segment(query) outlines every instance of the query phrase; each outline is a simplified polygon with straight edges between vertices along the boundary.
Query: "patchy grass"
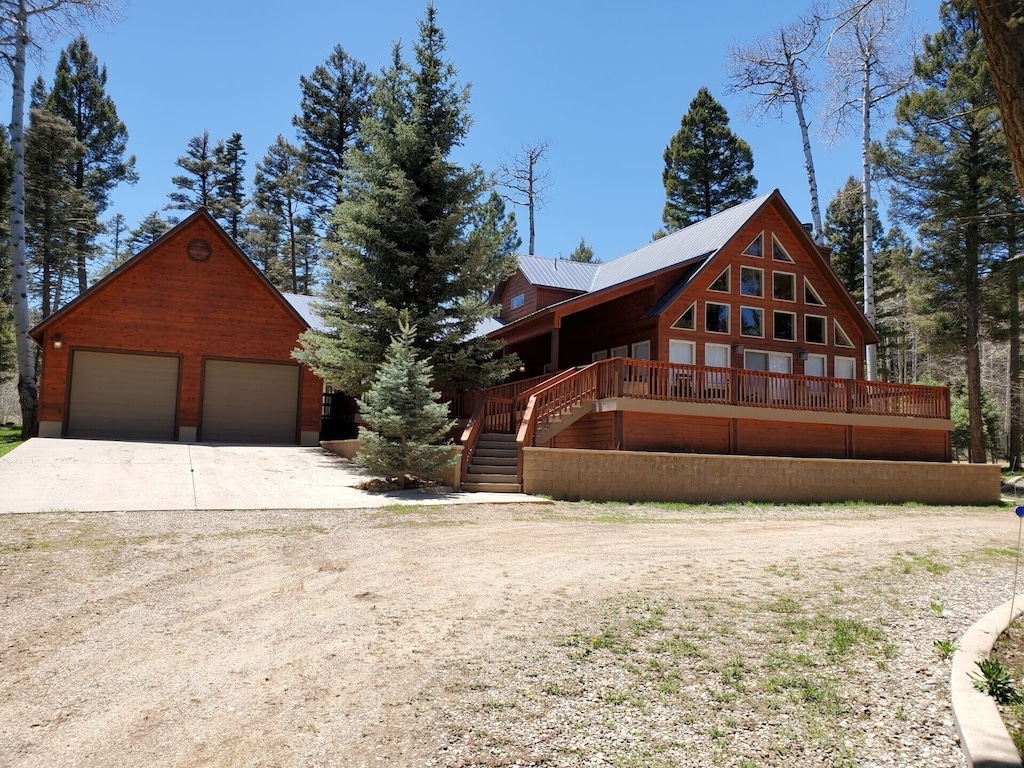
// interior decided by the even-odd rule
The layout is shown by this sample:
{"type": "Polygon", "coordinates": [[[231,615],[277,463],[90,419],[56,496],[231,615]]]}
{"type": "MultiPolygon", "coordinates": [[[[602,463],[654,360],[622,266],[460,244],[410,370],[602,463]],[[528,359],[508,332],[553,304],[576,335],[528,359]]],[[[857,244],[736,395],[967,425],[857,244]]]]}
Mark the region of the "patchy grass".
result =
{"type": "Polygon", "coordinates": [[[13,426],[0,426],[0,457],[11,451],[22,443],[21,436],[21,428],[13,426]]]}

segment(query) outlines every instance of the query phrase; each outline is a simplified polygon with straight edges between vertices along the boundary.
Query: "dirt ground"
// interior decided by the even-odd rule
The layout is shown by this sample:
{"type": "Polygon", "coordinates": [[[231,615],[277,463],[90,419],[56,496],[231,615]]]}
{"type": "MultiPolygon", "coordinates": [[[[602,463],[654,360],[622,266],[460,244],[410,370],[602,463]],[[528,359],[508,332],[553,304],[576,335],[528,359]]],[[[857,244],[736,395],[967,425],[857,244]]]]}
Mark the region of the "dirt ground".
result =
{"type": "MultiPolygon", "coordinates": [[[[183,766],[662,765],[633,750],[585,746],[621,721],[653,710],[604,697],[611,709],[594,722],[537,708],[542,695],[560,692],[543,665],[563,665],[574,638],[598,632],[609,608],[642,599],[675,609],[719,603],[736,612],[790,595],[810,601],[817,590],[843,590],[849,606],[858,591],[879,593],[870,574],[884,574],[895,594],[916,591],[892,563],[944,563],[954,570],[947,587],[931,581],[921,610],[903,608],[902,616],[924,614],[947,589],[945,627],[956,633],[1008,596],[990,587],[1012,575],[1017,523],[1011,509],[735,508],[670,510],[642,507],[556,504],[303,512],[216,512],[11,515],[0,520],[0,766],[183,766]],[[980,591],[955,597],[973,579],[980,591]],[[549,681],[527,691],[529,675],[549,681]],[[559,731],[573,717],[578,734],[559,731]]],[[[720,764],[776,764],[770,758],[742,757],[722,746],[720,764]]],[[[933,624],[904,634],[931,653],[933,624]]],[[[936,699],[926,706],[942,710],[941,668],[927,674],[936,699]]],[[[937,764],[959,765],[947,734],[937,764]]],[[[935,580],[940,570],[921,567],[918,577],[935,580]]]]}

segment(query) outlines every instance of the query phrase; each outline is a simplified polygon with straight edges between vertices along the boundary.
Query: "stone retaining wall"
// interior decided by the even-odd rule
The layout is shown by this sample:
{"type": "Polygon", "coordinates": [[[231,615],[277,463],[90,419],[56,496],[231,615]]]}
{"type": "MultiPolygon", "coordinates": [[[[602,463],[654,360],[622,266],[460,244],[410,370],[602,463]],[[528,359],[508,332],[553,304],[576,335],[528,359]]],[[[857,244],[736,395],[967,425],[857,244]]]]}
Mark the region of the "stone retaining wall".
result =
{"type": "Polygon", "coordinates": [[[859,500],[877,503],[897,503],[909,501],[931,504],[990,505],[1000,501],[1000,471],[997,465],[985,465],[833,459],[808,459],[722,455],[531,448],[524,448],[523,492],[562,500],[627,501],[675,501],[697,503],[756,501],[783,503],[836,502],[859,500]]]}

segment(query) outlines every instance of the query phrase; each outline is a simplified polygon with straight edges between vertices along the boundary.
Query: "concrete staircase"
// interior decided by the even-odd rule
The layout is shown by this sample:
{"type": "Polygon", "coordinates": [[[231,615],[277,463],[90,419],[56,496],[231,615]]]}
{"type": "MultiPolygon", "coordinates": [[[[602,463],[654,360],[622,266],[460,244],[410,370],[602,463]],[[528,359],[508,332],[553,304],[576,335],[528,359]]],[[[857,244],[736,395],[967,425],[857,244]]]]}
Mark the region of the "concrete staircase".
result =
{"type": "Polygon", "coordinates": [[[518,448],[515,434],[493,433],[483,433],[479,437],[465,480],[461,485],[462,490],[471,492],[520,493],[522,488],[518,478],[518,448]]]}

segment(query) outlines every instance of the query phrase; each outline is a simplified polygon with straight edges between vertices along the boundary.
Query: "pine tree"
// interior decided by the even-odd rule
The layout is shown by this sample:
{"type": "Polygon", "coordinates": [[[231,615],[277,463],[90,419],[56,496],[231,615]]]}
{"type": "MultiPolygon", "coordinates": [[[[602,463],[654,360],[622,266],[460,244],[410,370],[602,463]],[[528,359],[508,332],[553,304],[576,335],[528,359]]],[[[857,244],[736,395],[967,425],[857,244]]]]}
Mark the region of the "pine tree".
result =
{"type": "Polygon", "coordinates": [[[883,171],[895,183],[892,188],[893,211],[903,220],[916,227],[921,244],[919,268],[928,288],[928,311],[931,328],[930,344],[939,349],[956,349],[965,356],[970,423],[970,460],[985,461],[980,359],[981,323],[980,279],[986,247],[982,222],[1003,212],[992,184],[992,172],[1003,149],[999,116],[972,0],[947,0],[940,6],[941,31],[925,37],[922,52],[914,61],[920,87],[899,99],[896,114],[898,127],[889,133],[881,159],[883,171]]]}
{"type": "Polygon", "coordinates": [[[273,230],[279,234],[278,245],[281,261],[289,270],[283,290],[294,293],[310,293],[313,287],[313,268],[319,260],[316,238],[310,220],[309,197],[306,185],[305,167],[298,148],[279,135],[262,160],[256,164],[254,205],[262,215],[277,220],[273,230]]]}
{"type": "MultiPolygon", "coordinates": [[[[864,219],[862,201],[862,183],[851,175],[842,189],[838,190],[826,208],[826,218],[823,231],[823,243],[830,251],[830,264],[843,284],[863,309],[863,251],[864,219]]],[[[880,238],[881,228],[873,228],[876,245],[880,238]]],[[[878,221],[877,204],[873,204],[873,220],[878,221]]]]}
{"type": "Polygon", "coordinates": [[[433,367],[435,388],[443,392],[482,388],[505,378],[516,362],[510,358],[493,359],[500,345],[475,334],[481,321],[494,316],[499,308],[486,302],[489,291],[514,268],[513,260],[501,253],[501,238],[493,229],[472,227],[489,186],[480,168],[463,169],[448,158],[463,141],[469,128],[468,89],[456,85],[454,65],[443,59],[445,41],[434,6],[428,6],[415,49],[416,65],[405,64],[396,45],[392,62],[375,85],[374,96],[378,114],[362,121],[362,151],[351,153],[345,203],[337,208],[337,239],[332,243],[331,278],[321,308],[329,333],[307,332],[300,338],[303,348],[295,354],[334,387],[358,396],[364,393],[395,332],[403,309],[418,329],[415,346],[433,367]]]}
{"type": "Polygon", "coordinates": [[[167,195],[172,202],[166,206],[167,210],[175,209],[191,212],[203,207],[216,216],[216,163],[208,130],[189,139],[185,155],[179,156],[174,164],[185,172],[172,177],[171,181],[177,190],[167,195]]]}
{"type": "Polygon", "coordinates": [[[346,153],[357,144],[361,120],[370,113],[372,78],[365,65],[347,54],[341,46],[336,46],[324,64],[317,66],[311,74],[300,78],[301,98],[301,114],[292,118],[300,143],[307,188],[310,194],[313,212],[321,222],[327,221],[343,198],[342,182],[347,169],[346,153]]]}
{"type": "Polygon", "coordinates": [[[594,263],[600,260],[596,260],[593,248],[586,243],[585,238],[581,237],[581,240],[574,250],[569,255],[569,260],[574,262],[589,263],[594,263]]]}
{"type": "Polygon", "coordinates": [[[93,205],[85,189],[77,188],[66,172],[67,167],[74,167],[85,152],[85,146],[75,139],[73,126],[48,109],[31,109],[25,147],[26,233],[30,262],[36,275],[35,285],[41,298],[42,317],[46,318],[61,305],[64,281],[73,275],[77,264],[79,238],[84,233],[90,241],[94,234],[82,224],[96,221],[93,205]]]}
{"type": "Polygon", "coordinates": [[[680,130],[672,138],[664,153],[665,166],[663,180],[667,198],[662,217],[667,230],[671,232],[702,220],[724,209],[749,199],[753,196],[757,183],[752,173],[754,161],[750,146],[730,130],[727,112],[706,87],[702,87],[682,119],[680,130]]]}
{"type": "Polygon", "coordinates": [[[242,227],[244,212],[247,201],[245,195],[245,174],[246,154],[240,133],[235,133],[226,141],[218,141],[214,148],[214,179],[215,215],[224,225],[233,240],[238,241],[242,227]]]}
{"type": "Polygon", "coordinates": [[[515,212],[506,215],[505,201],[497,191],[493,191],[485,204],[481,206],[479,212],[474,221],[474,228],[483,230],[496,236],[500,242],[499,251],[501,255],[509,256],[518,253],[522,245],[522,239],[518,236],[515,212]]]}
{"type": "Polygon", "coordinates": [[[447,437],[455,422],[448,420],[448,403],[439,402],[439,395],[431,386],[431,366],[421,358],[414,345],[415,329],[409,322],[409,312],[402,311],[398,321],[399,333],[395,336],[365,395],[358,402],[360,413],[367,427],[359,430],[360,449],[354,462],[376,474],[395,479],[404,486],[419,478],[437,481],[444,470],[452,466],[458,458],[450,455],[450,441],[447,437]]]}
{"type": "Polygon", "coordinates": [[[107,72],[90,49],[84,36],[79,36],[61,53],[56,70],[54,86],[46,101],[46,107],[73,126],[75,139],[85,146],[85,152],[68,169],[75,188],[85,193],[92,203],[93,217],[84,223],[76,238],[78,291],[83,292],[88,286],[87,261],[95,253],[94,238],[100,230],[99,219],[109,206],[109,195],[119,183],[134,184],[137,180],[134,155],[126,156],[128,135],[125,125],[118,117],[115,103],[105,92],[107,72]]]}
{"type": "Polygon", "coordinates": [[[175,218],[163,219],[158,211],[151,211],[137,227],[130,230],[125,242],[126,251],[133,255],[138,253],[154,243],[179,221],[175,218]]]}

